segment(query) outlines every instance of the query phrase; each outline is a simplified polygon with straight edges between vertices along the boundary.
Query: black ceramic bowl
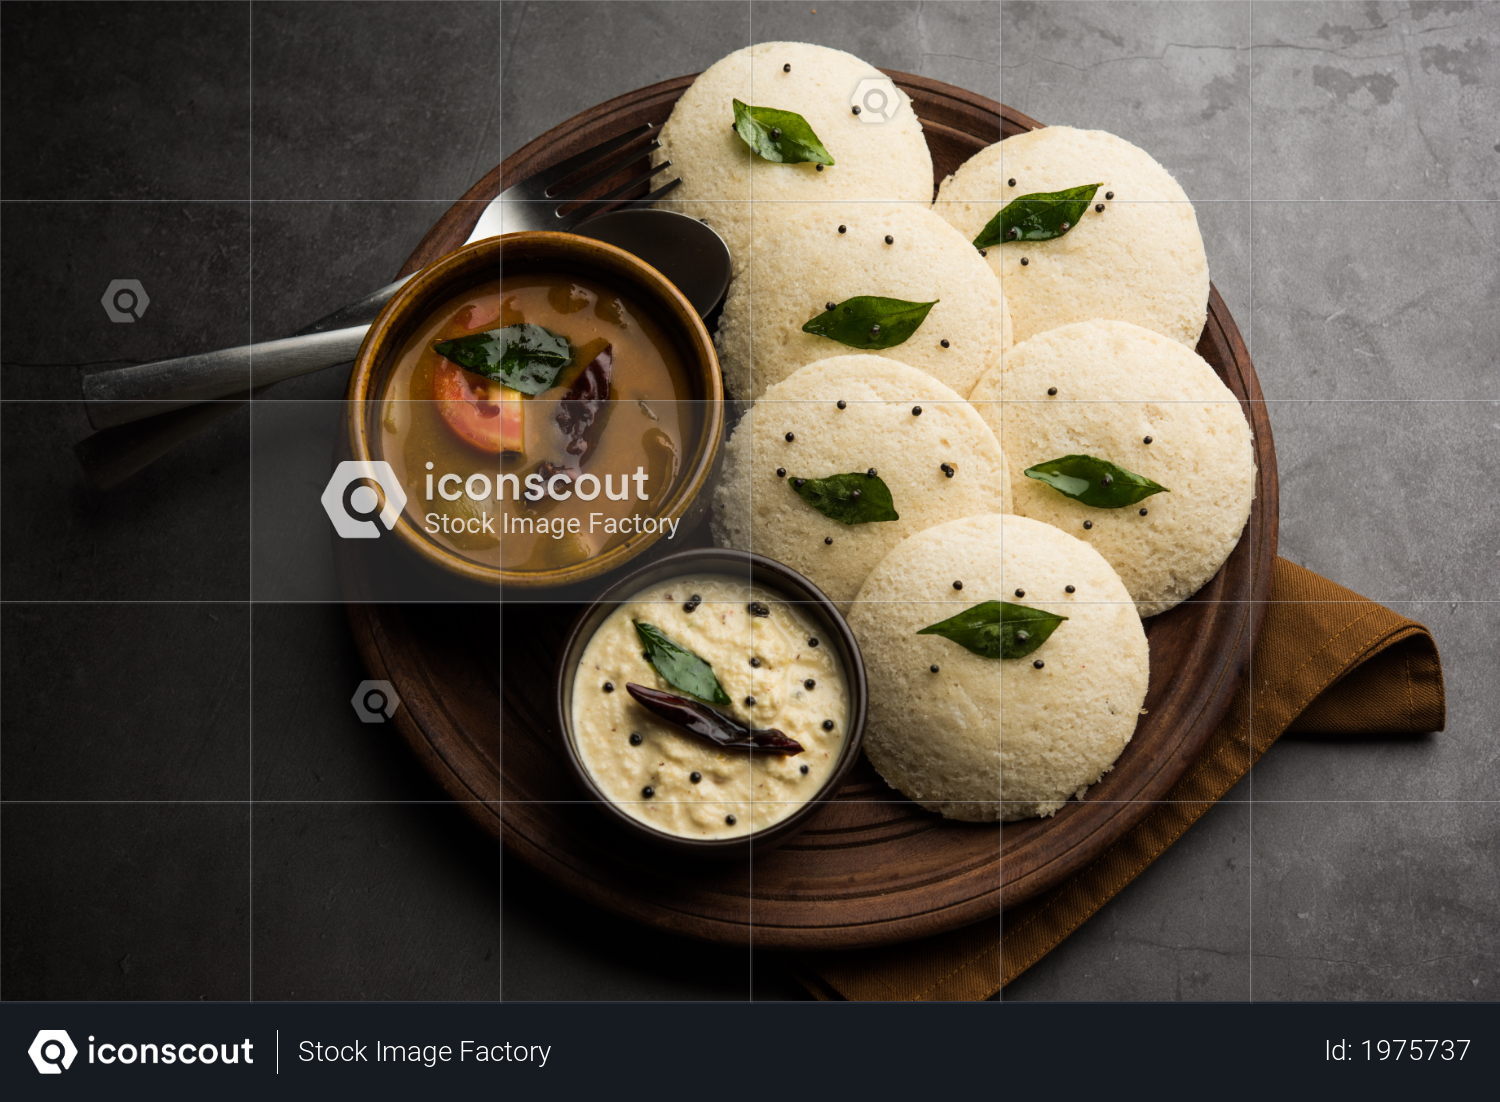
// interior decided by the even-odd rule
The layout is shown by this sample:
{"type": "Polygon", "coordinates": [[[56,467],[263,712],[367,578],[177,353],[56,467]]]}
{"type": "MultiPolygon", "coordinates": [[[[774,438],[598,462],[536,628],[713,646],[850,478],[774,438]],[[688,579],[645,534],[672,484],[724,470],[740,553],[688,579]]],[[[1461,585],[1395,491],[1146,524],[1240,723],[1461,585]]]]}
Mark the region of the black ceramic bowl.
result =
{"type": "Polygon", "coordinates": [[[822,804],[837,792],[860,754],[867,713],[868,695],[863,660],[854,636],[836,607],[812,582],[782,563],[738,549],[688,549],[662,558],[616,582],[577,618],[564,644],[555,680],[558,724],[567,758],[578,783],[606,816],[639,837],[682,854],[724,858],[746,858],[753,849],[767,849],[785,842],[799,832],[822,804]],[[835,649],[846,673],[850,703],[847,736],[835,767],[818,791],[792,814],[768,827],[745,836],[727,839],[691,839],[662,832],[628,815],[597,787],[580,758],[573,738],[571,707],[574,683],[582,653],[604,620],[620,605],[641,590],[665,580],[692,574],[721,574],[741,577],[796,604],[819,626],[820,638],[835,649]]]}

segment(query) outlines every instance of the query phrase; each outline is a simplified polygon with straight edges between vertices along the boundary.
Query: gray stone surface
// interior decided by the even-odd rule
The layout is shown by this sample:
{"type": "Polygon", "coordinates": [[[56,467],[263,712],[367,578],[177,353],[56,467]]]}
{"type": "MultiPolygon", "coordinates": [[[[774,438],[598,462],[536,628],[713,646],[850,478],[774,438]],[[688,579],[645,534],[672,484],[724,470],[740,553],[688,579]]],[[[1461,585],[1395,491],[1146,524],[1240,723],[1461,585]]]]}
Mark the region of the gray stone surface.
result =
{"type": "Polygon", "coordinates": [[[320,484],[345,373],[336,369],[276,389],[276,407],[239,412],[112,493],[95,492],[78,475],[69,449],[88,429],[74,397],[83,371],[286,333],[388,279],[439,213],[502,156],[600,100],[702,67],[750,41],[806,39],[986,94],[1046,122],[1105,128],[1137,142],[1176,174],[1196,203],[1214,279],[1252,348],[1270,409],[1281,474],[1281,554],[1430,625],[1445,659],[1448,730],[1412,739],[1286,739],[1147,872],[1003,994],[1011,999],[1494,999],[1500,979],[1500,780],[1496,475],[1500,364],[1500,5],[1489,3],[521,3],[0,5],[0,714],[0,995],[9,998],[263,998],[756,999],[805,997],[770,954],[679,941],[591,909],[500,855],[416,768],[388,729],[359,724],[347,701],[362,673],[333,593],[325,533],[301,503],[320,484]],[[138,324],[109,325],[97,300],[115,277],[142,278],[153,304],[138,324]]]}

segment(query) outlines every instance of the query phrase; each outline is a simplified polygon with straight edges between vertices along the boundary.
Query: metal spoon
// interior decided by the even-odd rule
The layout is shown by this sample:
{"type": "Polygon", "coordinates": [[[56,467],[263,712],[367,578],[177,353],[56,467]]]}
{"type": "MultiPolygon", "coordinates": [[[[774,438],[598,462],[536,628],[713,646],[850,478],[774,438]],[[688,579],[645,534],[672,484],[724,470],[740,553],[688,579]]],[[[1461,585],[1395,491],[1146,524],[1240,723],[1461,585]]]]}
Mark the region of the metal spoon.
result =
{"type": "MultiPolygon", "coordinates": [[[[102,372],[85,377],[83,384],[86,413],[98,430],[211,400],[244,393],[249,382],[258,388],[350,361],[355,356],[376,313],[399,285],[399,281],[309,327],[295,337],[102,372]],[[326,328],[336,320],[343,328],[326,328]]],[[[685,293],[702,315],[712,309],[727,288],[731,258],[721,238],[705,224],[675,212],[650,209],[616,210],[581,223],[574,232],[611,243],[642,256],[685,293]]]]}
{"type": "MultiPolygon", "coordinates": [[[[310,344],[295,362],[282,364],[283,370],[268,379],[265,362],[257,356],[254,373],[259,384],[252,395],[245,392],[246,364],[239,361],[229,383],[207,388],[218,392],[164,399],[155,394],[129,399],[96,390],[91,398],[89,380],[121,373],[103,372],[84,380],[90,420],[101,429],[73,448],[88,477],[99,489],[109,489],[260,394],[276,381],[346,363],[356,352],[370,321],[391,295],[375,300],[385,289],[306,328],[298,342],[315,333],[322,344],[310,344]],[[323,327],[330,322],[344,326],[330,331],[323,327]],[[361,310],[370,312],[368,318],[358,317],[361,310]]],[[[700,315],[706,318],[724,297],[731,275],[730,253],[719,235],[704,223],[672,211],[640,208],[611,211],[580,224],[573,232],[612,244],[644,259],[681,290],[700,315]]],[[[164,361],[146,367],[173,365],[184,361],[164,361]]],[[[249,349],[231,350],[248,355],[249,349]]]]}

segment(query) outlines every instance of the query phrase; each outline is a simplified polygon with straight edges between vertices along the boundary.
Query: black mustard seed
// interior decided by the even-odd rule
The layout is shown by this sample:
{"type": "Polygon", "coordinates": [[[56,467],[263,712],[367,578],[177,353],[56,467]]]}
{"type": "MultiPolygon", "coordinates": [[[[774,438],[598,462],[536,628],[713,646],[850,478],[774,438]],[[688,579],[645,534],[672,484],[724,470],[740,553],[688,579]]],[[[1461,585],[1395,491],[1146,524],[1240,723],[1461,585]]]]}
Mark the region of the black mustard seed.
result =
{"type": "Polygon", "coordinates": [[[847,226],[841,224],[838,228],[838,232],[841,234],[847,233],[847,226]]]}
{"type": "Polygon", "coordinates": [[[777,476],[781,478],[785,478],[787,473],[785,467],[778,467],[776,471],[777,476]]]}
{"type": "Polygon", "coordinates": [[[810,637],[808,642],[809,647],[815,648],[819,646],[821,641],[816,637],[810,637]]]}
{"type": "Polygon", "coordinates": [[[642,790],[642,796],[647,799],[651,798],[655,795],[653,786],[645,786],[642,790]]]}
{"type": "Polygon", "coordinates": [[[804,484],[805,486],[806,479],[802,478],[797,478],[793,480],[795,488],[800,489],[804,484]]]}
{"type": "Polygon", "coordinates": [[[1105,198],[1108,200],[1112,200],[1114,197],[1114,191],[1107,191],[1105,198]]]}
{"type": "Polygon", "coordinates": [[[940,346],[943,348],[950,348],[950,341],[947,339],[940,339],[940,346]]]}
{"type": "Polygon", "coordinates": [[[835,725],[831,719],[825,719],[822,724],[823,729],[827,731],[833,730],[835,725]]]}
{"type": "Polygon", "coordinates": [[[1065,593],[1071,594],[1076,592],[1076,587],[1072,584],[1065,586],[1065,593]]]}
{"type": "Polygon", "coordinates": [[[847,408],[847,403],[844,399],[839,399],[836,404],[838,409],[842,410],[847,408]]]}
{"type": "Polygon", "coordinates": [[[640,745],[643,740],[642,736],[638,733],[632,733],[629,737],[629,741],[631,745],[636,746],[640,745]]]}
{"type": "Polygon", "coordinates": [[[912,414],[915,416],[920,416],[922,412],[922,407],[918,406],[914,406],[912,409],[912,414]]]}
{"type": "Polygon", "coordinates": [[[1095,207],[1096,212],[1101,213],[1103,212],[1105,208],[1103,203],[1098,203],[1095,207]]]}
{"type": "Polygon", "coordinates": [[[791,432],[786,432],[784,439],[789,443],[795,441],[795,434],[791,432]]]}
{"type": "Polygon", "coordinates": [[[1038,659],[1033,662],[1034,668],[1039,669],[1044,668],[1045,664],[1043,660],[1038,659]]]}
{"type": "Polygon", "coordinates": [[[1091,530],[1093,526],[1093,522],[1090,520],[1086,520],[1082,523],[1085,530],[1091,530]]]}
{"type": "Polygon", "coordinates": [[[602,687],[604,692],[609,693],[615,691],[612,682],[606,681],[602,687]]]}
{"type": "Polygon", "coordinates": [[[783,73],[790,73],[791,69],[790,63],[786,63],[783,67],[783,73]]]}
{"type": "Polygon", "coordinates": [[[737,821],[734,815],[731,814],[726,816],[725,820],[726,824],[731,826],[735,825],[737,821]]]}
{"type": "Polygon", "coordinates": [[[1049,387],[1047,391],[1048,396],[1055,396],[1058,392],[1058,388],[1054,386],[1055,387],[1049,387]]]}
{"type": "Polygon", "coordinates": [[[939,672],[939,666],[935,664],[930,666],[930,671],[935,674],[939,672]]]}
{"type": "Polygon", "coordinates": [[[806,764],[802,764],[800,767],[800,773],[804,775],[808,774],[809,770],[809,766],[806,764]]]}
{"type": "Polygon", "coordinates": [[[770,135],[773,141],[778,140],[781,136],[781,129],[773,127],[770,135]]]}
{"type": "Polygon", "coordinates": [[[824,538],[825,545],[831,545],[833,542],[833,538],[830,536],[824,538]]]}
{"type": "Polygon", "coordinates": [[[1025,257],[1022,257],[1019,263],[1023,266],[1029,266],[1029,259],[1025,257]]]}
{"type": "Polygon", "coordinates": [[[1010,178],[1007,185],[1012,187],[1016,186],[1017,182],[1015,178],[1010,178]]]}
{"type": "Polygon", "coordinates": [[[1150,445],[1153,441],[1153,436],[1148,435],[1143,438],[1143,444],[1150,445]]]}
{"type": "Polygon", "coordinates": [[[760,659],[757,657],[750,657],[749,663],[752,668],[759,668],[762,664],[760,659]]]}
{"type": "Polygon", "coordinates": [[[1015,590],[1015,596],[1018,598],[1025,598],[1025,593],[1024,589],[1019,588],[1015,590]]]}
{"type": "Polygon", "coordinates": [[[1147,516],[1149,511],[1145,508],[1141,508],[1139,511],[1139,516],[1147,516]]]}
{"type": "Polygon", "coordinates": [[[954,477],[956,470],[953,466],[945,462],[945,463],[940,464],[940,469],[945,476],[950,479],[954,477]]]}
{"type": "Polygon", "coordinates": [[[745,707],[754,707],[756,703],[756,700],[754,696],[746,696],[744,700],[745,707]]]}
{"type": "Polygon", "coordinates": [[[894,239],[892,235],[886,235],[884,239],[885,243],[890,245],[894,243],[894,239]]]}
{"type": "Polygon", "coordinates": [[[811,690],[815,688],[816,684],[815,679],[809,678],[804,681],[804,689],[811,690]]]}
{"type": "Polygon", "coordinates": [[[963,584],[961,580],[955,580],[952,584],[953,590],[959,591],[963,589],[963,584]]]}
{"type": "Polygon", "coordinates": [[[691,783],[696,784],[701,782],[702,776],[701,772],[693,771],[689,778],[691,783]]]}

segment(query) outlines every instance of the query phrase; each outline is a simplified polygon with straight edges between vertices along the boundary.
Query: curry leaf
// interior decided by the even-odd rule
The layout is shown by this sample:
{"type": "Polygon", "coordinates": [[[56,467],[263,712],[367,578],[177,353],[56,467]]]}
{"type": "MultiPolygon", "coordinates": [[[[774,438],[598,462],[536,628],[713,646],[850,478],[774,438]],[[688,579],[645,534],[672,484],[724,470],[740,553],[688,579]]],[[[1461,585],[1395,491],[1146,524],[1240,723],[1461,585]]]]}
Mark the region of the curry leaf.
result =
{"type": "Polygon", "coordinates": [[[467,370],[494,380],[529,395],[536,395],[552,386],[559,372],[573,359],[573,349],[567,339],[536,325],[525,323],[433,343],[435,352],[467,370]]]}
{"type": "Polygon", "coordinates": [[[1101,184],[1097,183],[1049,193],[1036,193],[1020,196],[1001,208],[973,241],[975,248],[986,249],[1008,242],[1049,240],[1060,237],[1076,226],[1087,210],[1101,184]]]}
{"type": "Polygon", "coordinates": [[[670,685],[701,700],[718,705],[728,705],[732,702],[715,675],[710,664],[697,655],[676,643],[651,624],[635,621],[634,625],[651,664],[670,685]]]}
{"type": "Polygon", "coordinates": [[[1065,618],[1041,610],[1003,601],[988,601],[971,607],[955,616],[919,630],[916,634],[943,636],[985,659],[1017,659],[1026,657],[1040,647],[1065,618]]]}
{"type": "Polygon", "coordinates": [[[804,117],[797,113],[765,107],[754,107],[734,98],[733,105],[735,120],[734,129],[751,149],[765,160],[777,163],[799,163],[808,162],[829,165],[835,165],[833,157],[823,145],[804,117]]]}
{"type": "Polygon", "coordinates": [[[1087,455],[1068,455],[1027,468],[1023,473],[1028,477],[1044,482],[1065,495],[1091,507],[1116,509],[1126,507],[1157,493],[1170,491],[1156,482],[1103,459],[1087,455]]]}
{"type": "Polygon", "coordinates": [[[890,490],[879,476],[866,473],[834,474],[822,479],[792,477],[788,480],[794,491],[806,502],[825,516],[848,525],[899,520],[890,490]]]}
{"type": "Polygon", "coordinates": [[[825,337],[857,349],[876,350],[891,348],[902,344],[920,327],[931,309],[939,300],[924,303],[874,296],[855,296],[810,319],[802,327],[803,332],[825,337]]]}

